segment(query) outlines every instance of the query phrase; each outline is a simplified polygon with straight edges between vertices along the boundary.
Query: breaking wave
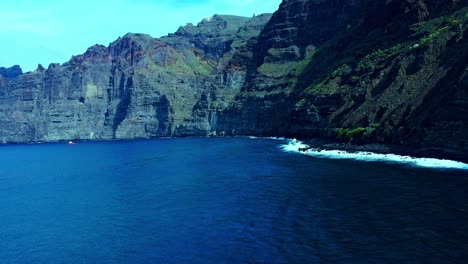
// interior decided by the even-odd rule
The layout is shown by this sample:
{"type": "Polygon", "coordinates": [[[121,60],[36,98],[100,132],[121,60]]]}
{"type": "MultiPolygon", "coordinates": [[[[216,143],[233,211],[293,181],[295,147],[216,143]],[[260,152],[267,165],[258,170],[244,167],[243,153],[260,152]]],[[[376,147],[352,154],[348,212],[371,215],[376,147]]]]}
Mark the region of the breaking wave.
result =
{"type": "Polygon", "coordinates": [[[444,168],[468,170],[468,164],[462,162],[450,160],[430,158],[419,158],[394,154],[381,154],[377,153],[360,151],[352,152],[341,150],[322,150],[311,148],[301,152],[300,149],[305,149],[310,147],[308,145],[295,139],[290,139],[288,143],[282,146],[283,150],[289,152],[295,152],[314,157],[334,159],[350,159],[362,161],[377,161],[403,164],[412,166],[432,168],[444,168]]]}

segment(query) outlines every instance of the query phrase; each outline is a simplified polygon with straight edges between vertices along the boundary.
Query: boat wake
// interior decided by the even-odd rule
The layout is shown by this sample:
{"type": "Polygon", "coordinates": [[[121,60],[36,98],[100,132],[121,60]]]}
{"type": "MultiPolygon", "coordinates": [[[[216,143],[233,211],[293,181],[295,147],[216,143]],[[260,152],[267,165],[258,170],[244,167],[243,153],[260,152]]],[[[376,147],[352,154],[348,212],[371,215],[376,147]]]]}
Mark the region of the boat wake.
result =
{"type": "Polygon", "coordinates": [[[468,164],[461,162],[450,160],[430,158],[419,158],[394,154],[381,154],[377,153],[360,151],[352,152],[341,150],[323,150],[311,148],[306,144],[295,139],[291,139],[284,145],[282,147],[284,151],[299,153],[310,156],[319,158],[340,159],[350,159],[362,161],[378,161],[392,163],[398,163],[411,166],[431,168],[444,168],[468,170],[468,164]]]}

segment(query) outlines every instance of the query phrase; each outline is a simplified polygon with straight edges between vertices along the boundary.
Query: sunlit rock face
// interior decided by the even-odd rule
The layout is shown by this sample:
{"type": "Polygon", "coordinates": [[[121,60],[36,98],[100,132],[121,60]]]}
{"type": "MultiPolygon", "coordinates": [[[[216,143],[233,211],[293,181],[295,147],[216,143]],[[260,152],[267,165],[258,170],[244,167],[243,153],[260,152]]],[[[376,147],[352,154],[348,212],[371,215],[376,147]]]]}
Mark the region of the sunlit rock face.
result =
{"type": "Polygon", "coordinates": [[[258,35],[271,16],[267,14],[250,18],[216,15],[201,22],[196,26],[190,24],[181,28],[174,34],[158,39],[142,34],[128,34],[116,40],[107,47],[99,45],[92,46],[82,55],[74,56],[65,64],[52,64],[46,69],[40,65],[37,70],[25,74],[16,66],[9,69],[0,68],[0,142],[7,143],[68,140],[73,139],[89,140],[94,139],[121,139],[144,138],[164,136],[207,135],[216,133],[217,113],[231,104],[244,82],[247,62],[251,58],[252,39],[258,35]]]}

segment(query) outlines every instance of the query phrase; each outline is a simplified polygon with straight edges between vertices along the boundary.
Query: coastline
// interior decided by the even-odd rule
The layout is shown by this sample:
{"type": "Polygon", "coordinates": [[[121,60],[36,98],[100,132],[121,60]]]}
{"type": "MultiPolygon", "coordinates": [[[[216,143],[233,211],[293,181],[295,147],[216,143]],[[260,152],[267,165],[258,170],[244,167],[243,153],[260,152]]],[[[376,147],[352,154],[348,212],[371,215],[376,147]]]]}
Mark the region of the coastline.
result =
{"type": "Polygon", "coordinates": [[[369,162],[377,162],[399,163],[419,167],[424,167],[440,169],[457,169],[468,170],[468,162],[451,157],[461,157],[459,156],[450,156],[441,151],[439,156],[424,149],[420,149],[398,146],[378,144],[356,145],[331,142],[325,142],[320,139],[311,139],[302,141],[294,139],[289,139],[287,144],[283,145],[283,150],[289,152],[293,152],[317,158],[338,159],[344,159],[357,160],[369,162]]]}
{"type": "MultiPolygon", "coordinates": [[[[306,150],[311,149],[334,151],[345,151],[349,153],[366,152],[377,154],[409,156],[415,158],[427,158],[445,160],[449,160],[466,163],[468,164],[468,153],[461,151],[458,149],[443,148],[427,147],[416,147],[412,146],[396,145],[373,143],[360,145],[348,143],[338,142],[330,139],[322,138],[302,138],[298,137],[297,140],[308,146],[306,150]]],[[[254,136],[250,135],[208,136],[203,136],[186,136],[164,137],[144,138],[122,139],[85,139],[81,140],[77,139],[73,139],[73,142],[79,143],[84,142],[121,142],[144,140],[163,139],[186,138],[221,138],[230,137],[234,138],[239,137],[243,137],[253,139],[288,140],[293,140],[295,139],[282,136],[254,136]]],[[[23,142],[12,142],[0,144],[0,146],[17,145],[29,145],[52,144],[65,144],[70,140],[55,140],[53,141],[23,142]]],[[[304,151],[298,150],[301,152],[306,152],[304,151]]]]}

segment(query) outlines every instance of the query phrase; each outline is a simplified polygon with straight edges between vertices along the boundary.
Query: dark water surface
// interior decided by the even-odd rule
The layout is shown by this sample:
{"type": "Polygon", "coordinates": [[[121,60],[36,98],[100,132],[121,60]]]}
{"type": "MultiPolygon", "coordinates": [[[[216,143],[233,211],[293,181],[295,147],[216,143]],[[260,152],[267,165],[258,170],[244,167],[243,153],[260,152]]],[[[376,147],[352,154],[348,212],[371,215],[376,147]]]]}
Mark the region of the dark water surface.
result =
{"type": "Polygon", "coordinates": [[[0,263],[305,263],[466,263],[468,259],[468,174],[466,170],[428,169],[395,164],[314,158],[281,150],[282,141],[239,138],[190,138],[124,142],[93,142],[74,145],[59,144],[0,146],[0,263]]]}

